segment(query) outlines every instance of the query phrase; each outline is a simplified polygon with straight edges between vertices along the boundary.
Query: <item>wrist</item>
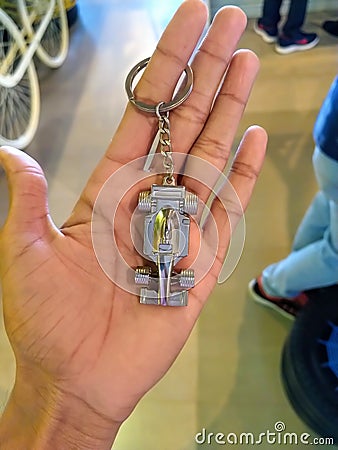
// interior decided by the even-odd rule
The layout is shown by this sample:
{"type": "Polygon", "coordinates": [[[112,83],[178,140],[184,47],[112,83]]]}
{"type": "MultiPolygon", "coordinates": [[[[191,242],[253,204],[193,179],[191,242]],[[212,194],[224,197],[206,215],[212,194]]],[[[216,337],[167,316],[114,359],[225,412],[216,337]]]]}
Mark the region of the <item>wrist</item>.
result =
{"type": "Polygon", "coordinates": [[[110,449],[121,424],[104,416],[95,410],[83,400],[59,387],[54,381],[36,371],[30,371],[18,369],[14,387],[0,422],[0,436],[1,450],[31,449],[40,450],[64,450],[65,448],[75,450],[84,450],[88,449],[103,450],[110,449]]]}

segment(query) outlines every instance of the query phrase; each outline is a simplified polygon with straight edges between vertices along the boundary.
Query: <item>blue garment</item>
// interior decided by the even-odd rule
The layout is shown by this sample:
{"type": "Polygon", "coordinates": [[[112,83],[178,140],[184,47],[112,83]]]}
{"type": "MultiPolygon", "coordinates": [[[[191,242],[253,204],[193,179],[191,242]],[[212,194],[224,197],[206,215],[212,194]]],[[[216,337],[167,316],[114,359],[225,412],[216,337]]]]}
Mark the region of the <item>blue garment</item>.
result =
{"type": "MultiPolygon", "coordinates": [[[[290,2],[289,9],[286,20],[283,26],[283,32],[287,37],[292,38],[296,38],[298,35],[303,24],[305,19],[306,11],[308,0],[291,0],[290,2]]],[[[262,24],[272,29],[274,29],[277,33],[278,24],[281,19],[280,11],[283,0],[265,0],[263,5],[263,9],[262,16],[260,20],[262,24]]]]}
{"type": "Polygon", "coordinates": [[[316,145],[313,156],[313,164],[315,173],[320,189],[314,198],[299,227],[293,242],[292,251],[286,258],[264,269],[262,275],[263,287],[267,294],[280,297],[291,298],[296,296],[305,290],[338,284],[338,122],[338,79],[336,78],[332,84],[326,98],[318,115],[314,129],[314,137],[316,145]]]}
{"type": "Polygon", "coordinates": [[[336,77],[331,86],[318,115],[314,128],[313,134],[316,145],[326,154],[330,157],[338,161],[338,77],[336,77]]]}

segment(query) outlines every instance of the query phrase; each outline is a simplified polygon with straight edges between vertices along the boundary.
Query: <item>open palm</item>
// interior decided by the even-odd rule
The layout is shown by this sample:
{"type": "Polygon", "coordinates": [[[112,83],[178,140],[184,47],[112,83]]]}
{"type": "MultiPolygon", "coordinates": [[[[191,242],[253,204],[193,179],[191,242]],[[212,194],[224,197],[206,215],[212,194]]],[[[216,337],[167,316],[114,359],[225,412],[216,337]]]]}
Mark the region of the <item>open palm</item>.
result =
{"type": "MultiPolygon", "coordinates": [[[[57,390],[82,399],[98,414],[116,421],[123,421],[131,412],[139,400],[168,370],[186,341],[217,279],[230,238],[227,213],[219,200],[215,199],[211,210],[218,233],[217,249],[213,263],[203,278],[189,293],[189,305],[181,308],[141,305],[136,295],[125,290],[102,270],[102,263],[94,251],[91,230],[94,204],[106,181],[133,160],[146,155],[157,127],[156,118],[128,105],[120,125],[105,155],[93,173],[71,215],[61,229],[57,229],[48,213],[46,182],[41,167],[27,155],[11,148],[0,149],[0,161],[7,173],[11,194],[10,212],[0,235],[1,260],[0,265],[6,328],[17,360],[17,379],[30,372],[47,377],[57,390]]],[[[234,137],[258,69],[258,59],[249,51],[235,51],[239,39],[245,28],[246,18],[238,8],[228,7],[220,11],[191,64],[194,74],[194,88],[188,99],[170,114],[173,151],[198,157],[222,171],[227,162],[234,137]]],[[[199,39],[206,22],[206,7],[200,0],[187,0],[179,9],[163,35],[135,91],[136,97],[151,104],[169,100],[177,82],[199,39]]],[[[267,136],[261,128],[253,127],[247,131],[235,156],[229,177],[243,208],[247,206],[264,157],[267,136]]],[[[134,268],[143,260],[134,248],[129,227],[139,191],[149,188],[154,179],[143,180],[135,186],[132,173],[129,180],[131,189],[122,199],[114,190],[109,192],[112,203],[118,205],[114,238],[129,265],[134,268]]],[[[211,191],[192,178],[183,176],[180,182],[205,202],[211,191]]],[[[191,228],[190,253],[196,255],[200,246],[200,232],[194,222],[191,228]]],[[[213,239],[213,231],[207,224],[201,236],[207,250],[213,239]]],[[[114,272],[115,254],[112,250],[110,263],[114,272]]],[[[104,223],[110,211],[100,211],[104,223]]],[[[108,249],[102,260],[110,259],[108,249]]],[[[189,263],[189,258],[182,261],[183,266],[189,263]]]]}

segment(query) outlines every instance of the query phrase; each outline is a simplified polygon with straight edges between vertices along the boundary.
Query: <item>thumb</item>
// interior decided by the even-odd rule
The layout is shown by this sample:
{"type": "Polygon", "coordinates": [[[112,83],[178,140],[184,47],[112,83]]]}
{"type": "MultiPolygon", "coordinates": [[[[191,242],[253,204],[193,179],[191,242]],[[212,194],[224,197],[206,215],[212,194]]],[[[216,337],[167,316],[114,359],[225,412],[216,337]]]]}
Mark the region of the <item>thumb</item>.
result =
{"type": "Polygon", "coordinates": [[[44,173],[40,166],[35,160],[25,153],[12,147],[0,147],[0,164],[5,171],[7,177],[10,196],[10,202],[8,216],[5,225],[9,227],[14,232],[25,232],[41,235],[49,221],[49,215],[47,195],[47,182],[44,173]]]}

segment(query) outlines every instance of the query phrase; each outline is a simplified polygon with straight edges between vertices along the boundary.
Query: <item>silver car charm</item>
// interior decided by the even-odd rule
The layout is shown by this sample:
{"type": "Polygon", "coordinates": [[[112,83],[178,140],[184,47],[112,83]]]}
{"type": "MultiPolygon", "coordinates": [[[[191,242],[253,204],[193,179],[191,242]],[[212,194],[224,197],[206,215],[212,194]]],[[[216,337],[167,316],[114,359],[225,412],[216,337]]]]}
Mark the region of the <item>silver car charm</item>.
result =
{"type": "Polygon", "coordinates": [[[175,186],[174,168],[170,136],[169,111],[181,104],[188,96],[192,89],[192,72],[189,65],[185,70],[187,77],[185,86],[172,101],[167,103],[161,102],[155,106],[148,105],[138,101],[134,97],[132,89],[132,83],[137,73],[147,65],[149,58],[138,63],[130,72],[126,81],[126,88],[129,100],[137,107],[145,112],[155,113],[159,121],[159,127],[158,134],[161,154],[163,158],[164,173],[162,185],[152,185],[150,190],[141,192],[138,201],[138,209],[146,214],[144,218],[143,247],[143,256],[153,263],[152,267],[147,265],[135,268],[135,283],[140,286],[140,303],[145,304],[175,306],[186,306],[188,302],[188,289],[193,288],[195,284],[194,271],[190,269],[175,271],[175,265],[183,258],[188,255],[190,224],[190,215],[197,214],[198,206],[198,196],[185,190],[185,186],[175,186]]]}
{"type": "Polygon", "coordinates": [[[188,289],[194,287],[194,273],[192,269],[182,270],[179,274],[174,271],[175,264],[188,254],[190,222],[189,214],[197,214],[198,200],[197,196],[186,191],[184,186],[153,185],[150,191],[141,192],[139,196],[138,209],[148,213],[144,220],[144,239],[143,254],[156,264],[156,271],[147,266],[137,267],[135,275],[135,282],[141,286],[140,302],[146,304],[156,304],[174,306],[186,306],[188,299],[188,289]]]}

